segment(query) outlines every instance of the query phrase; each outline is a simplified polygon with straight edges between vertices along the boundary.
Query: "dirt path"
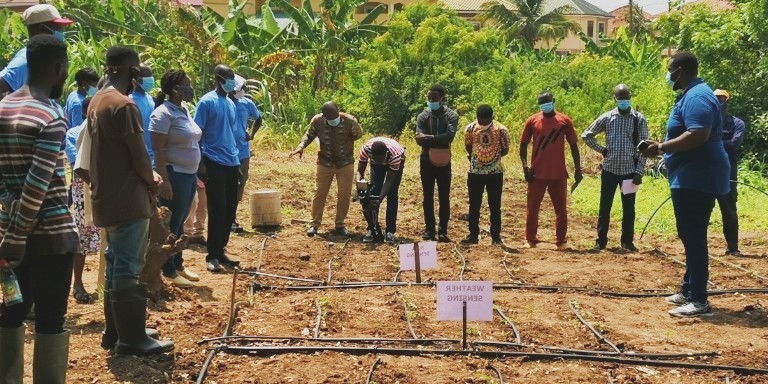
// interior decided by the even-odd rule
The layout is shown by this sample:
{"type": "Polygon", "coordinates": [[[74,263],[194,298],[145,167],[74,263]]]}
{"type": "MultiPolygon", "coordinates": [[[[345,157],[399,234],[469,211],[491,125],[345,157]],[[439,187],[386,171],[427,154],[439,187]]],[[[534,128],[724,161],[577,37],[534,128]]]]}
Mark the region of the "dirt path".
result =
{"type": "MultiPolygon", "coordinates": [[[[624,351],[651,353],[718,352],[717,358],[688,358],[683,361],[768,368],[768,314],[765,295],[734,294],[712,297],[715,315],[696,320],[669,318],[668,307],[660,298],[610,298],[574,291],[496,290],[493,301],[518,327],[523,344],[609,351],[570,311],[568,301],[576,300],[584,318],[624,351]]],[[[766,383],[768,376],[740,376],[728,371],[717,372],[634,366],[582,361],[485,360],[473,357],[412,357],[370,354],[359,356],[324,351],[310,355],[286,354],[265,358],[220,353],[209,370],[207,383],[364,383],[374,360],[381,359],[371,379],[378,383],[498,383],[498,376],[489,363],[499,370],[507,383],[718,383],[766,383]]],[[[553,244],[553,213],[547,201],[542,208],[541,237],[546,243],[534,250],[522,249],[526,189],[515,171],[507,173],[503,201],[504,239],[508,248],[492,247],[485,231],[478,246],[438,244],[440,270],[423,272],[424,281],[459,280],[461,265],[455,249],[467,260],[463,279],[586,287],[608,291],[638,292],[675,289],[682,274],[684,257],[679,240],[645,237],[640,254],[625,254],[613,249],[596,254],[582,251],[592,245],[594,218],[571,217],[569,234],[572,251],[557,252],[553,244]]],[[[309,283],[240,275],[235,298],[254,303],[240,310],[233,330],[236,335],[311,337],[317,328],[319,337],[411,338],[405,318],[409,316],[415,334],[421,338],[461,338],[461,324],[435,322],[436,307],[434,288],[423,286],[380,287],[351,290],[260,290],[250,297],[247,287],[254,282],[282,287],[309,283]],[[319,328],[317,324],[317,303],[324,309],[319,328]]],[[[308,219],[313,185],[313,155],[298,162],[288,161],[283,153],[266,153],[252,160],[249,190],[266,187],[282,190],[285,226],[266,241],[263,253],[259,247],[267,233],[248,233],[233,237],[228,250],[246,269],[321,281],[327,280],[330,264],[332,284],[357,281],[393,281],[399,267],[394,245],[365,245],[360,242],[365,225],[357,203],[353,203],[347,226],[356,234],[342,251],[343,239],[325,234],[332,229],[335,193],[329,197],[324,225],[318,238],[308,239],[303,223],[291,224],[291,219],[308,219]]],[[[204,272],[204,248],[194,247],[184,253],[188,266],[203,278],[196,288],[185,290],[170,288],[166,299],[152,305],[147,323],[176,342],[176,353],[158,358],[114,357],[98,347],[103,320],[101,303],[83,306],[71,300],[67,326],[72,330],[69,383],[189,383],[195,380],[208,350],[198,340],[220,336],[226,324],[233,275],[204,272]]],[[[720,288],[767,287],[768,264],[761,248],[745,246],[745,258],[722,257],[723,261],[743,267],[751,274],[717,261],[711,261],[711,283],[720,288]]],[[[402,186],[397,235],[405,243],[419,238],[422,230],[420,186],[417,161],[409,161],[402,186]]],[[[457,242],[466,235],[466,160],[455,163],[449,235],[457,242]]],[[[469,323],[470,340],[515,341],[512,330],[496,316],[491,323],[469,323]]],[[[95,287],[97,260],[92,256],[87,263],[86,286],[95,287]]],[[[710,244],[714,255],[722,254],[724,243],[713,228],[710,244]]],[[[239,223],[248,224],[248,204],[240,204],[239,223]]],[[[399,275],[399,281],[414,281],[413,271],[399,275]]],[[[480,228],[488,229],[488,215],[484,210],[480,228]]],[[[27,349],[27,362],[31,362],[31,343],[27,349]]],[[[457,348],[449,344],[428,348],[457,348]]],[[[618,241],[615,228],[610,239],[618,241]]]]}

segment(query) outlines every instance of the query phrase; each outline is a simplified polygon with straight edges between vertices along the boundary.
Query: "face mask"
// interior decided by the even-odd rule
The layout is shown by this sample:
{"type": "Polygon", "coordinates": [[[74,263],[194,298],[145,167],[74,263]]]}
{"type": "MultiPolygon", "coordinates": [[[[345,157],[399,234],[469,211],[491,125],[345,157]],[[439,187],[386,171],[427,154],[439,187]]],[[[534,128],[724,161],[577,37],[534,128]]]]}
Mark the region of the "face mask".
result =
{"type": "Polygon", "coordinates": [[[54,30],[51,28],[46,26],[45,28],[47,28],[56,39],[63,42],[65,41],[65,36],[63,32],[63,31],[58,30],[54,30]]]}
{"type": "Polygon", "coordinates": [[[666,75],[665,79],[669,87],[673,88],[674,90],[674,86],[677,81],[672,79],[672,74],[677,72],[677,71],[681,69],[679,67],[673,71],[669,72],[669,70],[666,75]]]}
{"type": "Polygon", "coordinates": [[[191,102],[194,98],[194,91],[192,87],[190,86],[178,86],[177,88],[177,92],[182,99],[184,101],[191,102]]]}
{"type": "Polygon", "coordinates": [[[549,103],[544,103],[539,105],[541,111],[545,113],[551,113],[554,109],[554,102],[547,102],[549,103]]]}
{"type": "Polygon", "coordinates": [[[152,77],[141,77],[139,83],[141,87],[145,92],[149,92],[150,91],[154,88],[155,84],[155,79],[152,77]]]}
{"type": "Polygon", "coordinates": [[[244,89],[242,89],[240,90],[235,92],[234,95],[235,99],[239,100],[245,97],[245,93],[244,89]]]}
{"type": "Polygon", "coordinates": [[[93,97],[97,92],[97,88],[90,85],[86,92],[86,95],[89,97],[93,97]]]}
{"type": "Polygon", "coordinates": [[[437,101],[428,101],[427,104],[428,108],[434,111],[439,109],[441,106],[441,102],[437,101]]]}
{"type": "Polygon", "coordinates": [[[335,127],[339,125],[341,120],[341,118],[339,117],[335,118],[337,119],[327,120],[328,125],[335,127]]]}
{"type": "Polygon", "coordinates": [[[620,110],[627,110],[631,108],[631,101],[629,100],[616,100],[617,105],[620,110]]]}
{"type": "Polygon", "coordinates": [[[221,83],[221,85],[223,90],[227,93],[233,92],[235,90],[236,86],[236,81],[233,79],[221,79],[225,81],[221,83]]]}

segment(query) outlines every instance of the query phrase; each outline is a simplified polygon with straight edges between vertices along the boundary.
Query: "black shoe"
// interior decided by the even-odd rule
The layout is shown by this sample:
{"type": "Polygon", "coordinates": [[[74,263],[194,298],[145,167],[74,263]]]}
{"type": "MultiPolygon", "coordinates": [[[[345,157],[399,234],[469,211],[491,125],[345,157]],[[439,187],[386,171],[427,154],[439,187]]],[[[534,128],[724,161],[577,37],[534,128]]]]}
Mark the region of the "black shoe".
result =
{"type": "Polygon", "coordinates": [[[726,256],[731,256],[738,257],[742,256],[742,253],[738,250],[730,250],[725,253],[726,256]]]}
{"type": "Polygon", "coordinates": [[[469,235],[466,238],[461,240],[461,243],[464,244],[478,244],[479,241],[477,236],[469,235]]]}
{"type": "Polygon", "coordinates": [[[501,238],[495,238],[493,239],[492,240],[492,245],[495,246],[503,246],[504,244],[501,238]]]}
{"type": "Polygon", "coordinates": [[[317,230],[314,226],[310,226],[306,233],[308,237],[313,237],[317,234],[317,230]]]}
{"type": "Polygon", "coordinates": [[[632,252],[634,253],[639,251],[638,249],[633,243],[629,242],[627,243],[623,243],[621,244],[621,248],[627,251],[632,252]]]}
{"type": "Polygon", "coordinates": [[[373,243],[375,240],[374,232],[370,230],[368,230],[366,234],[363,238],[363,243],[373,243]]]}
{"type": "MultiPolygon", "coordinates": [[[[114,349],[115,346],[118,340],[118,336],[112,311],[111,296],[111,290],[104,290],[104,306],[105,328],[102,334],[101,346],[105,349],[114,349]]],[[[145,328],[145,332],[149,338],[159,339],[159,334],[157,330],[150,328],[145,328]]]]}
{"type": "Polygon", "coordinates": [[[208,260],[206,263],[207,270],[213,273],[218,273],[223,272],[223,268],[222,268],[218,259],[211,259],[213,260],[208,260]]]}
{"type": "Polygon", "coordinates": [[[595,243],[593,247],[589,249],[591,250],[589,251],[595,252],[599,252],[605,249],[607,247],[604,245],[599,244],[601,243],[595,243]]]}
{"type": "Polygon", "coordinates": [[[230,259],[227,255],[223,255],[218,258],[220,264],[232,268],[239,267],[240,265],[240,261],[230,259]]]}
{"type": "Polygon", "coordinates": [[[449,237],[445,234],[441,234],[439,235],[438,236],[438,240],[436,241],[443,243],[448,243],[452,242],[449,237]]]}
{"type": "Polygon", "coordinates": [[[231,232],[237,234],[243,233],[244,231],[244,229],[236,222],[232,224],[231,228],[231,232]]]}
{"type": "Polygon", "coordinates": [[[112,310],[118,335],[118,340],[115,347],[115,353],[122,355],[136,355],[140,356],[160,354],[172,351],[174,347],[173,341],[158,341],[147,336],[145,327],[146,323],[146,316],[147,296],[146,285],[140,284],[135,280],[135,286],[124,282],[125,287],[112,290],[111,300],[112,310]]]}
{"type": "Polygon", "coordinates": [[[205,237],[203,236],[196,236],[192,237],[188,237],[188,244],[195,244],[203,246],[207,246],[207,241],[205,237]]]}
{"type": "Polygon", "coordinates": [[[350,232],[344,227],[340,227],[335,229],[335,234],[338,236],[348,237],[350,234],[350,232]]]}
{"type": "Polygon", "coordinates": [[[434,231],[425,231],[422,236],[422,239],[425,240],[430,240],[434,241],[436,240],[434,231]]]}
{"type": "Polygon", "coordinates": [[[395,241],[395,237],[393,233],[387,232],[384,237],[384,242],[388,244],[393,244],[395,241]]]}

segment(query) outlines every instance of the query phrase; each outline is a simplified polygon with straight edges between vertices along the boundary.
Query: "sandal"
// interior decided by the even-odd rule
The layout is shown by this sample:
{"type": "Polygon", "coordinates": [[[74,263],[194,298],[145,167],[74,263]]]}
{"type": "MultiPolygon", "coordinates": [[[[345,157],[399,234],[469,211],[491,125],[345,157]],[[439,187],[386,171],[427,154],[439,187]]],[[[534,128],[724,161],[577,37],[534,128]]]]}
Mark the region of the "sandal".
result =
{"type": "Polygon", "coordinates": [[[81,288],[75,288],[74,291],[73,295],[77,303],[82,304],[89,304],[93,302],[94,300],[93,296],[83,289],[81,288]]]}

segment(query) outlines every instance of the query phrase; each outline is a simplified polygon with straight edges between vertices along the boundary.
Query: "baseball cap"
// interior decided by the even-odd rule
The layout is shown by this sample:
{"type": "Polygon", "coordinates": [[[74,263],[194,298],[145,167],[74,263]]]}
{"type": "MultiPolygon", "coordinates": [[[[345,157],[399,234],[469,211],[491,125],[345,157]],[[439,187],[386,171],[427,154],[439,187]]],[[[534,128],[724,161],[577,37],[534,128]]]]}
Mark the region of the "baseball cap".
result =
{"type": "Polygon", "coordinates": [[[37,24],[50,22],[62,25],[69,25],[73,23],[73,21],[69,19],[61,17],[60,13],[53,5],[47,4],[37,4],[26,9],[22,15],[27,25],[37,24]]]}
{"type": "Polygon", "coordinates": [[[730,94],[725,90],[717,89],[714,91],[714,95],[717,96],[724,96],[728,101],[730,98],[730,94]]]}
{"type": "Polygon", "coordinates": [[[235,75],[235,83],[236,83],[235,87],[235,91],[240,91],[246,83],[246,79],[239,75],[235,75]]]}

